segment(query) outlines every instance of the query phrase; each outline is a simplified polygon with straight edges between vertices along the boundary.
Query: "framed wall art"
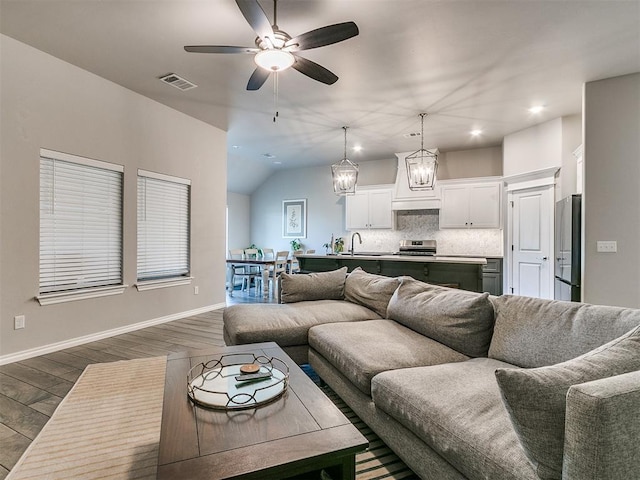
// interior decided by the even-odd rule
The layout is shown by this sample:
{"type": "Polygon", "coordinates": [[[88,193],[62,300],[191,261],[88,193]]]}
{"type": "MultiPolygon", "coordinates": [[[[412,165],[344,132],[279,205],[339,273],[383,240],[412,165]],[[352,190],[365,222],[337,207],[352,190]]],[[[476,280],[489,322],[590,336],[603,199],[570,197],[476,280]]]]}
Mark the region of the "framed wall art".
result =
{"type": "Polygon", "coordinates": [[[307,218],[306,199],[297,199],[293,200],[283,200],[282,217],[283,215],[283,238],[306,238],[306,224],[307,218]]]}

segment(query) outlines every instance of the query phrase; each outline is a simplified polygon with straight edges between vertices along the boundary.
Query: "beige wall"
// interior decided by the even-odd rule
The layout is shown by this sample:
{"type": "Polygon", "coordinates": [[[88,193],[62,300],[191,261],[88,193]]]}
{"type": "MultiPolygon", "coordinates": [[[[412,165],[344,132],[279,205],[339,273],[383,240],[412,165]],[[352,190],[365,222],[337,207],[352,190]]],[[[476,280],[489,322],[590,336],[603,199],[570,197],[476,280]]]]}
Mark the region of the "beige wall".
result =
{"type": "Polygon", "coordinates": [[[562,118],[562,150],[561,154],[562,160],[562,165],[557,179],[556,200],[578,192],[577,183],[577,160],[573,154],[582,142],[582,115],[573,115],[562,118]]]}
{"type": "Polygon", "coordinates": [[[126,326],[136,323],[175,315],[224,303],[224,297],[226,137],[224,132],[5,36],[1,36],[1,142],[0,292],[0,357],[126,326]],[[124,165],[124,280],[129,286],[122,295],[70,302],[42,307],[34,298],[38,292],[39,222],[39,148],[45,148],[124,165]],[[192,179],[191,214],[191,262],[193,285],[138,292],[133,286],[136,280],[136,176],[138,168],[192,179]],[[13,330],[14,315],[26,314],[26,330],[13,330]],[[199,295],[193,295],[195,285],[199,286],[199,295]]]}
{"type": "MultiPolygon", "coordinates": [[[[502,146],[457,151],[441,152],[438,156],[438,167],[437,178],[443,180],[448,179],[501,176],[503,167],[502,146]]],[[[372,161],[364,161],[359,163],[358,184],[362,186],[370,185],[389,184],[395,184],[398,164],[397,158],[372,161]]],[[[321,174],[325,177],[325,171],[321,174]]]]}
{"type": "Polygon", "coordinates": [[[635,307],[640,306],[640,73],[586,83],[584,93],[584,156],[585,174],[584,203],[585,221],[583,293],[585,302],[635,307]],[[617,240],[617,253],[596,253],[597,240],[617,240]]]}
{"type": "Polygon", "coordinates": [[[503,143],[503,152],[504,156],[503,173],[505,177],[541,170],[551,167],[560,167],[562,163],[562,119],[558,118],[512,134],[505,136],[503,143]]]}
{"type": "Polygon", "coordinates": [[[227,192],[227,210],[228,214],[227,225],[227,240],[229,249],[240,248],[247,248],[251,243],[250,227],[251,219],[250,196],[231,192],[227,192]]]}
{"type": "Polygon", "coordinates": [[[480,177],[498,176],[502,175],[503,166],[502,147],[494,147],[457,151],[443,152],[438,159],[439,163],[437,177],[442,180],[449,179],[480,177]]]}

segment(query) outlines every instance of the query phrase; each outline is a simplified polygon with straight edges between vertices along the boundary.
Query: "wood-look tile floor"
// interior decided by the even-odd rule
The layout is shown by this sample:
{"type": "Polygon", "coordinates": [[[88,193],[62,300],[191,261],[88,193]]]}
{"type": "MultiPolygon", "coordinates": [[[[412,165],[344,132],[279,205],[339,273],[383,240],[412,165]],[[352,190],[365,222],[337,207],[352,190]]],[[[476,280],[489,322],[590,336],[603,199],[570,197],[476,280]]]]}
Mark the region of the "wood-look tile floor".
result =
{"type": "MultiPolygon", "coordinates": [[[[88,364],[164,355],[183,351],[224,345],[222,333],[222,309],[220,309],[182,319],[158,325],[17,362],[0,366],[0,479],[4,479],[25,450],[38,434],[88,364]]],[[[260,302],[256,297],[243,294],[235,294],[227,303],[260,302]]]]}

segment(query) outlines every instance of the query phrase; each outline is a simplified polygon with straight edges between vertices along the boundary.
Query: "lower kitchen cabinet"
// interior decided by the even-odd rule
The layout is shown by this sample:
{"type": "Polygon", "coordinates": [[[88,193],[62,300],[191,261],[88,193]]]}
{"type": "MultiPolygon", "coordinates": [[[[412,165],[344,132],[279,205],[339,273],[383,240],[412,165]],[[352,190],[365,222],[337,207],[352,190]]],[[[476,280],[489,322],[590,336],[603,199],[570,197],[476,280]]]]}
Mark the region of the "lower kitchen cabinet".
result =
{"type": "Polygon", "coordinates": [[[483,266],[482,281],[483,291],[491,294],[492,295],[502,295],[503,291],[503,274],[502,272],[503,258],[487,258],[487,264],[483,266]]]}
{"type": "Polygon", "coordinates": [[[335,270],[346,266],[350,272],[357,267],[361,267],[366,272],[392,277],[408,275],[420,281],[478,292],[482,291],[483,283],[482,265],[462,262],[436,262],[413,260],[404,260],[396,258],[382,257],[376,259],[345,256],[297,256],[302,272],[321,272],[335,270]]]}

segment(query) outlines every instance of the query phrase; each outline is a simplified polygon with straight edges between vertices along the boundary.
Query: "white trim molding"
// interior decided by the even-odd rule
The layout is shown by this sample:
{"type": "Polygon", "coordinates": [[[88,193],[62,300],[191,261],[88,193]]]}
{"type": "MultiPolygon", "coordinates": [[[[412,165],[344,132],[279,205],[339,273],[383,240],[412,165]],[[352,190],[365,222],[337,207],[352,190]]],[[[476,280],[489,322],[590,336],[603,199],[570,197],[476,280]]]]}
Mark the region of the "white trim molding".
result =
{"type": "Polygon", "coordinates": [[[42,306],[93,298],[122,294],[129,285],[117,285],[115,286],[99,287],[87,289],[59,292],[39,295],[35,297],[42,306]]]}
{"type": "Polygon", "coordinates": [[[555,166],[539,170],[503,177],[503,180],[507,186],[507,191],[521,190],[551,185],[555,185],[555,177],[560,168],[555,166]]]}
{"type": "Polygon", "coordinates": [[[193,310],[181,312],[140,322],[71,339],[6,355],[0,356],[0,365],[3,365],[54,352],[68,348],[126,333],[137,330],[203,313],[214,310],[225,308],[225,303],[211,305],[202,307],[193,310]]]}
{"type": "Polygon", "coordinates": [[[190,285],[194,277],[188,276],[190,277],[177,277],[162,279],[154,280],[138,281],[135,285],[138,291],[144,291],[162,288],[184,285],[190,285]]]}

